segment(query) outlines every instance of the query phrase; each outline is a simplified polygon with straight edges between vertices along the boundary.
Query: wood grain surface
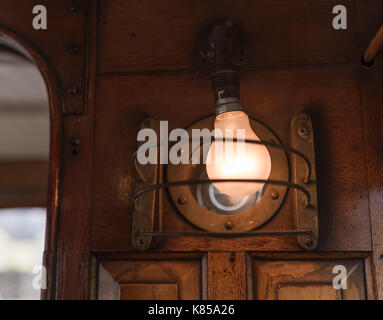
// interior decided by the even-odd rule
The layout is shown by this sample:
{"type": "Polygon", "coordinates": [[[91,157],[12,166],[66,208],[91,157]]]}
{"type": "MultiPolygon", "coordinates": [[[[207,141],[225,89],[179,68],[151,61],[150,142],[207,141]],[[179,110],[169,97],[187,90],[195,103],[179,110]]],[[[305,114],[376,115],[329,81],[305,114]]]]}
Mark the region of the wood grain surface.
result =
{"type": "MultiPolygon", "coordinates": [[[[248,112],[271,127],[285,143],[289,143],[289,123],[292,116],[303,111],[309,112],[313,118],[317,155],[320,237],[319,248],[323,250],[350,251],[371,249],[368,207],[367,182],[364,158],[364,140],[358,81],[358,70],[353,66],[342,65],[323,68],[313,67],[287,68],[279,70],[244,70],[241,76],[241,94],[243,103],[248,112]]],[[[94,183],[92,239],[92,247],[99,250],[103,248],[126,249],[130,237],[126,230],[130,228],[131,197],[134,184],[134,172],[129,166],[129,156],[138,148],[135,138],[139,128],[139,122],[149,115],[169,121],[169,129],[187,126],[191,119],[196,119],[213,111],[211,93],[206,78],[189,73],[172,74],[118,76],[103,76],[98,79],[97,86],[95,136],[95,154],[94,183]],[[109,233],[104,232],[105,222],[113,231],[109,233]],[[110,157],[112,153],[118,151],[117,157],[110,157]],[[178,112],[181,105],[183,112],[178,112]]],[[[159,250],[221,250],[226,247],[230,250],[298,250],[295,239],[283,238],[221,240],[195,239],[165,239],[159,250]]],[[[191,231],[195,229],[179,216],[166,193],[164,201],[164,230],[191,231]]],[[[294,212],[290,193],[285,204],[278,214],[264,229],[285,230],[294,228],[294,212]]]]}
{"type": "Polygon", "coordinates": [[[208,277],[209,281],[208,290],[208,299],[215,300],[241,300],[246,299],[246,279],[245,274],[246,270],[245,257],[245,252],[212,252],[208,254],[208,277]]]}
{"type": "MultiPolygon", "coordinates": [[[[332,9],[338,2],[334,0],[301,0],[175,1],[41,0],[48,10],[48,31],[34,30],[32,26],[32,3],[21,0],[2,0],[0,14],[0,43],[19,43],[38,65],[47,82],[51,105],[51,151],[48,196],[49,209],[45,261],[48,270],[49,290],[42,295],[46,298],[82,299],[101,293],[110,298],[133,298],[134,292],[140,292],[142,298],[208,298],[276,298],[276,285],[265,278],[266,273],[277,279],[276,270],[286,273],[295,283],[288,285],[282,281],[278,289],[278,297],[347,298],[347,294],[331,291],[328,267],[340,262],[349,268],[362,263],[355,271],[349,298],[383,298],[383,262],[382,214],[383,198],[382,99],[383,63],[381,54],[370,69],[360,65],[360,57],[383,20],[383,4],[380,0],[358,1],[346,0],[348,29],[335,31],[332,27],[332,9]],[[169,121],[169,128],[185,127],[198,118],[214,112],[213,96],[208,77],[198,70],[203,63],[197,53],[197,34],[205,24],[219,18],[235,19],[244,27],[248,41],[238,63],[241,68],[241,101],[248,112],[272,128],[285,144],[289,144],[289,124],[292,116],[302,111],[310,113],[314,124],[319,204],[319,245],[316,252],[308,253],[299,248],[294,237],[274,237],[227,239],[203,238],[166,238],[157,249],[143,253],[134,250],[131,244],[131,211],[135,177],[129,159],[137,147],[136,137],[140,121],[148,116],[169,121]],[[94,269],[99,271],[99,289],[91,282],[89,260],[94,253],[98,258],[94,269]],[[68,95],[67,89],[72,86],[79,88],[77,95],[68,95]],[[68,50],[72,45],[78,46],[77,55],[68,50]],[[265,290],[267,282],[272,291],[265,290]],[[159,278],[150,278],[154,272],[159,278]]],[[[170,231],[199,231],[178,213],[167,192],[162,190],[163,229],[170,231]]],[[[292,197],[290,193],[278,215],[265,225],[261,231],[295,229],[292,197]]]]}
{"type": "Polygon", "coordinates": [[[256,289],[255,298],[261,300],[362,300],[366,299],[364,280],[363,262],[355,260],[305,261],[259,261],[253,260],[253,277],[256,289]],[[333,286],[333,280],[337,273],[333,273],[334,266],[345,266],[348,276],[345,285],[346,289],[335,289],[333,286]]]}
{"type": "Polygon", "coordinates": [[[243,0],[236,1],[224,0],[206,1],[202,0],[170,1],[162,2],[146,0],[117,2],[102,0],[100,4],[99,25],[99,72],[121,72],[188,69],[193,68],[199,60],[197,52],[197,33],[208,23],[220,18],[227,18],[235,20],[242,25],[246,33],[247,44],[240,65],[251,65],[264,66],[351,62],[360,60],[355,51],[356,47],[354,39],[355,27],[353,2],[349,0],[341,2],[348,8],[348,29],[335,32],[332,26],[332,8],[339,3],[334,0],[308,0],[304,1],[268,0],[255,1],[243,0]]]}

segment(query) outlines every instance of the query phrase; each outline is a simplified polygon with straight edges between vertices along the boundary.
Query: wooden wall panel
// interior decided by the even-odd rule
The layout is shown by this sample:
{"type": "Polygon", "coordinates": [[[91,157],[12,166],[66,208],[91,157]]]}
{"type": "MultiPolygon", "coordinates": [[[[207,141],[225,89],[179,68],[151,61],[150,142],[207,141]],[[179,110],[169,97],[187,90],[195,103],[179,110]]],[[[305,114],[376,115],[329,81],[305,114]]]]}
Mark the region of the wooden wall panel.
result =
{"type": "Polygon", "coordinates": [[[56,294],[58,299],[83,299],[87,297],[88,291],[87,285],[88,279],[89,247],[88,243],[89,239],[90,222],[89,217],[91,194],[91,178],[92,150],[91,119],[85,116],[79,117],[67,116],[64,121],[63,126],[65,134],[62,141],[63,144],[62,155],[63,164],[61,182],[61,196],[57,250],[58,267],[57,272],[57,290],[56,294]],[[76,140],[79,144],[74,143],[76,140]]]}
{"type": "MultiPolygon", "coordinates": [[[[330,288],[331,265],[336,262],[352,268],[363,260],[347,260],[357,252],[374,252],[372,268],[366,270],[368,297],[382,296],[383,270],[382,259],[382,184],[381,89],[383,69],[381,59],[370,69],[359,69],[360,55],[382,20],[383,3],[377,0],[363,1],[344,0],[342,4],[348,8],[348,29],[336,31],[332,28],[332,7],[339,3],[334,0],[287,1],[283,0],[163,1],[85,1],[40,0],[48,8],[48,31],[32,29],[32,5],[22,0],[11,0],[1,4],[0,23],[20,35],[35,47],[49,63],[58,79],[59,89],[52,96],[60,102],[60,112],[64,114],[62,127],[55,121],[53,143],[56,147],[61,136],[62,153],[51,156],[55,164],[60,156],[60,180],[54,180],[55,188],[60,184],[60,194],[55,192],[52,207],[60,205],[58,235],[56,239],[56,215],[49,229],[47,260],[57,275],[50,274],[50,282],[56,280],[56,294],[50,297],[73,299],[86,298],[88,293],[88,266],[90,251],[111,253],[115,259],[100,259],[100,298],[132,298],[132,292],[140,291],[141,297],[198,298],[207,297],[207,274],[214,280],[209,289],[212,297],[223,297],[238,284],[238,290],[233,297],[243,297],[245,255],[243,251],[278,252],[296,260],[292,261],[251,261],[258,282],[246,284],[259,289],[259,280],[267,274],[276,280],[285,270],[294,282],[287,285],[284,278],[277,289],[279,297],[318,297],[345,298],[330,288]],[[246,28],[249,42],[241,60],[241,94],[243,103],[250,113],[272,127],[285,143],[289,143],[289,121],[294,114],[305,110],[311,114],[314,122],[318,171],[320,241],[318,251],[312,257],[301,252],[294,237],[268,237],[252,239],[213,239],[167,238],[147,259],[137,252],[135,259],[126,259],[122,256],[135,250],[131,246],[131,203],[135,180],[129,159],[137,147],[136,136],[140,121],[148,116],[170,121],[170,127],[184,127],[197,118],[214,112],[214,105],[209,79],[192,71],[201,62],[196,52],[196,32],[206,23],[221,17],[234,18],[246,28]],[[210,252],[202,263],[200,259],[181,261],[182,252],[210,252]],[[226,266],[238,276],[223,284],[220,270],[226,266]],[[231,265],[229,251],[236,251],[238,264],[231,265]],[[162,252],[166,255],[173,253],[173,261],[162,260],[157,256],[162,252]],[[74,85],[80,91],[74,96],[68,95],[66,90],[74,85]],[[318,262],[316,258],[332,254],[331,258],[318,262]],[[73,44],[78,47],[78,54],[68,50],[73,44]],[[80,146],[74,147],[72,138],[79,138],[80,146]],[[70,10],[73,4],[77,5],[76,10],[70,10]],[[57,268],[51,262],[57,259],[57,268]]],[[[181,218],[164,190],[164,229],[175,231],[192,231],[197,229],[181,218]]],[[[282,210],[263,230],[294,229],[292,200],[289,196],[282,210]]],[[[356,298],[365,298],[363,266],[354,271],[354,289],[349,293],[356,298]]],[[[270,281],[271,291],[255,291],[248,295],[275,297],[275,283],[270,281]]],[[[55,104],[52,114],[56,117],[59,109],[55,104]]],[[[0,43],[5,38],[0,31],[0,43]]],[[[57,178],[59,171],[52,169],[57,178]]]]}
{"type": "Polygon", "coordinates": [[[177,284],[171,283],[152,283],[154,284],[146,283],[133,283],[129,284],[121,284],[119,296],[120,300],[178,300],[178,288],[177,284]]]}
{"type": "MultiPolygon", "coordinates": [[[[369,192],[369,207],[371,219],[372,245],[374,250],[372,258],[373,263],[372,276],[376,291],[376,297],[383,300],[383,210],[383,169],[383,105],[383,57],[381,52],[376,59],[372,67],[363,67],[360,72],[361,76],[361,100],[364,116],[364,120],[366,151],[366,159],[368,172],[369,192]]],[[[358,44],[361,50],[367,47],[369,40],[373,37],[383,21],[383,3],[380,1],[372,1],[366,2],[357,2],[358,22],[358,44]]]]}
{"type": "MultiPolygon", "coordinates": [[[[319,216],[321,237],[320,250],[371,250],[366,176],[364,158],[364,147],[357,67],[340,65],[326,68],[307,67],[276,70],[260,70],[246,69],[241,75],[241,95],[244,106],[250,113],[272,127],[285,143],[289,143],[289,123],[292,115],[306,110],[312,115],[316,139],[320,211],[319,216]]],[[[130,156],[137,148],[136,138],[140,121],[148,116],[169,121],[169,128],[184,127],[192,121],[214,110],[208,79],[186,72],[181,74],[168,73],[155,75],[109,76],[99,77],[97,85],[97,103],[95,125],[95,154],[94,183],[92,239],[92,247],[96,250],[110,249],[121,250],[131,249],[130,238],[130,213],[134,182],[134,173],[129,163],[130,156]]],[[[165,239],[158,250],[219,250],[224,247],[228,250],[299,250],[293,237],[238,239],[233,240],[165,239]]],[[[181,231],[196,230],[177,213],[165,191],[164,230],[181,231]]],[[[264,229],[294,229],[291,198],[275,218],[264,229]]]]}
{"type": "Polygon", "coordinates": [[[203,1],[205,0],[169,1],[129,1],[117,2],[101,0],[99,22],[99,57],[98,68],[99,72],[118,72],[178,69],[185,69],[193,67],[193,59],[196,49],[197,33],[202,26],[218,18],[231,18],[241,23],[247,32],[248,46],[240,65],[279,65],[351,62],[359,60],[359,56],[355,54],[355,30],[353,1],[347,0],[341,1],[348,9],[348,29],[335,32],[332,26],[332,9],[339,2],[334,0],[308,0],[304,1],[268,0],[255,1],[243,0],[235,1],[225,0],[203,1]]]}
{"type": "MultiPolygon", "coordinates": [[[[85,299],[89,297],[89,270],[90,254],[89,250],[90,218],[92,191],[92,163],[97,160],[93,158],[94,94],[96,45],[96,33],[95,35],[97,5],[97,1],[75,2],[69,1],[64,3],[66,9],[74,5],[78,8],[72,14],[80,14],[84,26],[86,26],[84,48],[80,47],[79,53],[86,62],[84,66],[86,73],[76,76],[77,81],[84,81],[84,93],[79,92],[73,99],[81,98],[81,108],[63,109],[64,114],[62,126],[61,149],[60,157],[62,162],[60,181],[60,204],[55,258],[57,262],[55,294],[55,299],[85,299]]],[[[65,72],[71,72],[70,68],[65,72]]]]}
{"type": "MultiPolygon", "coordinates": [[[[250,106],[255,109],[260,119],[264,119],[273,129],[282,126],[281,132],[289,132],[287,119],[291,119],[292,114],[304,111],[309,112],[313,120],[317,170],[320,239],[318,248],[322,250],[371,250],[369,224],[367,182],[365,168],[364,155],[365,149],[363,135],[362,114],[360,108],[360,101],[358,71],[358,67],[351,65],[316,68],[260,71],[243,77],[242,94],[242,100],[245,106],[250,106]],[[281,123],[281,118],[286,120],[281,123]]],[[[286,142],[289,140],[282,136],[286,142]]]]}
{"type": "Polygon", "coordinates": [[[383,61],[380,59],[375,62],[374,68],[369,69],[365,68],[361,70],[362,85],[361,83],[363,109],[364,107],[367,153],[367,161],[369,188],[369,193],[372,236],[372,240],[374,251],[374,259],[376,278],[377,293],[379,298],[383,300],[383,210],[383,199],[382,195],[383,191],[383,172],[382,168],[383,164],[383,132],[382,128],[383,124],[383,93],[382,89],[383,81],[383,61]]]}
{"type": "Polygon", "coordinates": [[[364,281],[364,274],[363,261],[357,260],[343,260],[301,261],[260,261],[254,260],[252,265],[254,294],[254,298],[260,300],[362,300],[366,299],[366,293],[364,281]],[[332,273],[333,269],[337,265],[341,265],[345,267],[347,271],[347,288],[343,290],[333,288],[333,279],[337,274],[332,273]]]}
{"type": "MultiPolygon", "coordinates": [[[[13,1],[2,1],[0,13],[0,24],[19,34],[35,47],[38,52],[45,58],[57,73],[60,87],[60,94],[65,98],[61,107],[63,112],[67,114],[83,114],[86,110],[85,105],[86,91],[86,69],[87,31],[86,27],[87,21],[86,0],[68,1],[70,0],[42,0],[38,2],[19,0],[13,1]],[[32,21],[35,16],[32,12],[34,5],[44,5],[47,10],[47,30],[35,30],[32,26],[32,21]],[[67,90],[73,87],[77,89],[77,94],[68,94],[67,90]],[[78,51],[73,51],[71,47],[76,47],[78,51]]],[[[0,31],[0,44],[3,36],[0,31]]]]}
{"type": "Polygon", "coordinates": [[[382,169],[383,163],[383,133],[382,129],[383,123],[383,96],[382,92],[383,76],[383,61],[376,62],[375,71],[362,70],[362,77],[363,83],[362,87],[363,103],[365,111],[366,140],[367,144],[367,162],[368,168],[369,190],[370,208],[372,235],[372,239],[374,251],[374,257],[376,276],[377,293],[379,298],[383,300],[383,210],[383,199],[382,195],[383,191],[383,173],[382,169]]]}
{"type": "Polygon", "coordinates": [[[208,254],[208,299],[213,300],[243,300],[247,298],[246,294],[247,290],[246,277],[246,257],[244,252],[216,252],[208,254]]]}
{"type": "Polygon", "coordinates": [[[278,300],[338,300],[342,300],[342,295],[340,290],[334,290],[331,285],[331,283],[320,283],[310,283],[282,284],[278,285],[277,289],[278,296],[278,300]]]}
{"type": "Polygon", "coordinates": [[[99,261],[98,298],[105,300],[109,299],[132,300],[141,299],[145,300],[150,299],[166,299],[170,300],[187,299],[201,299],[203,290],[202,277],[202,260],[186,260],[178,261],[156,260],[143,260],[139,261],[99,261]]]}
{"type": "MultiPolygon", "coordinates": [[[[355,31],[362,23],[353,0],[342,3],[348,8],[348,30],[334,31],[331,26],[333,1],[220,1],[187,1],[181,2],[170,0],[165,4],[146,1],[115,2],[99,0],[98,45],[95,128],[95,139],[92,201],[91,250],[113,252],[118,257],[119,253],[133,251],[131,244],[131,200],[135,179],[129,163],[130,154],[136,150],[136,136],[140,121],[148,116],[170,121],[170,127],[184,127],[193,120],[213,111],[212,95],[208,79],[190,71],[200,60],[195,56],[196,32],[206,23],[218,17],[229,17],[238,20],[248,32],[249,44],[243,56],[241,79],[241,94],[244,105],[251,113],[271,126],[285,143],[289,143],[289,121],[296,112],[307,111],[312,115],[316,139],[318,173],[320,237],[318,254],[346,252],[372,250],[370,227],[369,207],[375,210],[372,214],[372,230],[375,235],[379,227],[378,201],[371,202],[371,181],[375,181],[377,198],[381,193],[379,186],[380,176],[374,173],[379,162],[374,161],[378,146],[365,140],[363,120],[365,115],[366,123],[374,123],[373,113],[365,113],[361,106],[359,61],[361,53],[360,41],[371,36],[355,31]],[[369,161],[369,180],[366,173],[366,150],[369,161]]],[[[344,293],[334,292],[330,285],[333,275],[329,269],[332,263],[343,263],[351,268],[361,262],[348,260],[307,261],[253,262],[264,274],[284,270],[293,275],[293,284],[280,283],[279,298],[295,296],[345,298],[344,293]]],[[[227,250],[282,251],[288,252],[300,251],[293,237],[256,239],[165,239],[155,252],[217,251],[208,255],[212,264],[207,268],[210,278],[219,275],[227,250]]],[[[102,261],[102,268],[107,269],[110,297],[131,297],[132,285],[147,298],[156,292],[167,292],[162,296],[173,297],[177,288],[167,280],[160,285],[146,278],[152,271],[136,275],[126,282],[117,279],[113,270],[120,270],[120,275],[133,266],[138,270],[145,269],[138,261],[102,261]]],[[[175,231],[189,231],[196,230],[178,214],[164,190],[164,229],[175,231]]],[[[283,209],[264,229],[293,229],[292,199],[288,199],[283,209]]],[[[365,298],[363,262],[353,273],[355,281],[349,297],[365,298]]],[[[216,278],[209,290],[218,296],[228,288],[216,278]]],[[[368,5],[377,2],[363,1],[356,6],[371,13],[375,11],[368,5]]],[[[157,268],[160,262],[148,260],[149,268],[157,268]]],[[[375,236],[374,247],[379,248],[379,236],[375,236]]],[[[234,270],[243,270],[244,262],[234,270]]],[[[378,86],[372,88],[376,98],[378,86]]],[[[367,137],[374,133],[372,128],[367,137]]]]}

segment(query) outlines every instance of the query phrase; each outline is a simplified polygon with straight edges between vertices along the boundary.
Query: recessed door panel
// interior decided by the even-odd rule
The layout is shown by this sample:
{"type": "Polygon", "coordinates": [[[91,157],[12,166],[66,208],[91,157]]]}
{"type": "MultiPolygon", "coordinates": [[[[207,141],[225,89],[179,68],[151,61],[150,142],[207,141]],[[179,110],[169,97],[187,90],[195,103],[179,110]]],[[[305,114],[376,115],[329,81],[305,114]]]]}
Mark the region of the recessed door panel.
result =
{"type": "Polygon", "coordinates": [[[140,261],[100,261],[98,270],[98,299],[143,300],[148,300],[152,299],[157,300],[201,299],[203,289],[201,277],[203,260],[182,260],[178,261],[170,260],[142,260],[140,261]]]}
{"type": "MultiPolygon", "coordinates": [[[[254,299],[265,300],[361,300],[366,299],[364,264],[363,260],[313,260],[301,261],[297,260],[275,261],[266,261],[252,260],[251,274],[253,285],[253,295],[254,299]],[[340,279],[340,275],[339,268],[345,267],[345,287],[337,289],[333,287],[334,278],[340,279]],[[338,269],[334,270],[337,265],[338,269]]],[[[334,282],[338,285],[340,280],[334,282]]]]}

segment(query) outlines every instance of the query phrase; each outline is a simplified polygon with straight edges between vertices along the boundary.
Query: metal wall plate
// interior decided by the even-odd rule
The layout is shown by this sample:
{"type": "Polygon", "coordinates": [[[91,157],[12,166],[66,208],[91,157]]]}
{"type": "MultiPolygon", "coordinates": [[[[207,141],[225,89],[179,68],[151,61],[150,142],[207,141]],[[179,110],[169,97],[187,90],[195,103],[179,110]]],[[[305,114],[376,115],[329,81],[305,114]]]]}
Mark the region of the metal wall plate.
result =
{"type": "MultiPolygon", "coordinates": [[[[155,226],[160,229],[161,223],[161,190],[154,190],[142,195],[142,196],[135,200],[134,205],[132,224],[132,243],[135,248],[141,250],[146,250],[155,246],[159,240],[157,237],[154,241],[152,236],[145,235],[145,236],[137,234],[140,231],[154,231],[155,226]]],[[[161,175],[160,164],[152,164],[140,165],[136,158],[134,163],[137,176],[137,181],[135,185],[135,192],[136,192],[148,186],[159,183],[161,180],[161,175]]],[[[141,124],[141,129],[145,128],[149,128],[154,130],[159,138],[160,134],[160,124],[158,120],[150,119],[146,119],[141,124]]],[[[159,152],[157,152],[157,161],[159,157],[159,152]]],[[[138,146],[138,147],[144,143],[140,142],[138,146]]]]}
{"type": "Polygon", "coordinates": [[[296,214],[296,226],[298,230],[304,229],[307,230],[311,230],[312,234],[308,235],[298,235],[298,242],[301,247],[307,250],[312,250],[317,247],[319,235],[318,222],[318,209],[315,159],[314,136],[311,118],[307,113],[300,113],[291,119],[291,146],[305,154],[311,163],[312,170],[310,179],[307,184],[303,181],[305,180],[306,168],[304,161],[292,153],[291,159],[292,161],[292,174],[293,182],[303,186],[311,193],[311,207],[306,206],[306,199],[302,193],[295,189],[294,190],[296,214]]]}
{"type": "MultiPolygon", "coordinates": [[[[265,188],[261,200],[246,211],[233,214],[222,214],[211,211],[200,205],[196,198],[195,191],[195,186],[189,185],[183,186],[169,187],[169,191],[175,205],[181,214],[189,221],[196,226],[204,230],[219,233],[237,233],[250,231],[264,224],[272,218],[278,211],[284,201],[288,189],[286,186],[268,185],[265,188]]],[[[167,182],[199,179],[203,164],[180,164],[176,165],[170,164],[167,167],[167,182]]],[[[267,147],[271,157],[272,166],[270,179],[277,180],[289,181],[289,167],[287,155],[283,150],[267,147]]],[[[250,122],[254,131],[261,140],[280,143],[278,137],[268,128],[258,121],[251,119],[250,122]]],[[[214,116],[210,116],[192,124],[187,130],[190,137],[193,129],[202,129],[206,128],[212,131],[214,123],[214,116]]],[[[189,152],[192,152],[191,142],[189,145],[189,152]]]]}
{"type": "Polygon", "coordinates": [[[200,55],[209,62],[219,65],[226,65],[230,64],[243,53],[245,40],[245,35],[244,31],[236,21],[229,19],[219,19],[205,26],[199,33],[199,41],[198,46],[200,55]]]}

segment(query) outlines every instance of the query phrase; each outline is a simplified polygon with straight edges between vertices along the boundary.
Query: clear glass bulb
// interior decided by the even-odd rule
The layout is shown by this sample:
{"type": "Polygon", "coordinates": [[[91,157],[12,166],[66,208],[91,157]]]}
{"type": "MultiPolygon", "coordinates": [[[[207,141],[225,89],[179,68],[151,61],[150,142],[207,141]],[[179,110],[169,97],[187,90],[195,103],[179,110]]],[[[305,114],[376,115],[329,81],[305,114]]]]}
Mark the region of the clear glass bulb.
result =
{"type": "MultiPolygon", "coordinates": [[[[231,111],[217,116],[214,123],[216,141],[213,141],[208,153],[206,163],[206,168],[209,179],[268,179],[271,171],[271,160],[270,155],[267,149],[264,145],[233,141],[229,138],[234,138],[246,140],[260,140],[251,128],[248,116],[245,112],[239,111],[231,111]],[[221,142],[217,138],[226,139],[221,142]]],[[[221,182],[212,184],[220,191],[232,197],[243,197],[253,194],[258,191],[263,187],[264,183],[236,182],[221,182]]]]}

